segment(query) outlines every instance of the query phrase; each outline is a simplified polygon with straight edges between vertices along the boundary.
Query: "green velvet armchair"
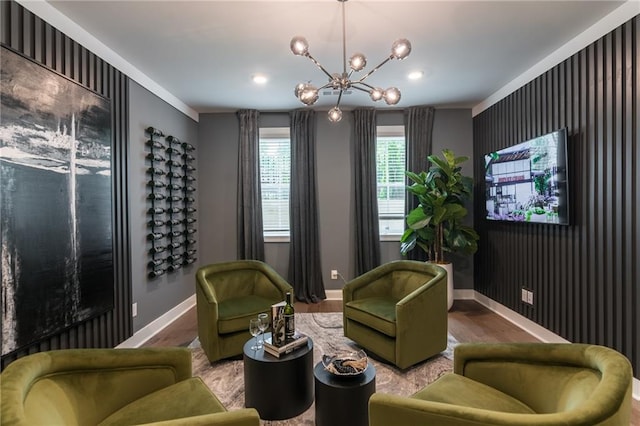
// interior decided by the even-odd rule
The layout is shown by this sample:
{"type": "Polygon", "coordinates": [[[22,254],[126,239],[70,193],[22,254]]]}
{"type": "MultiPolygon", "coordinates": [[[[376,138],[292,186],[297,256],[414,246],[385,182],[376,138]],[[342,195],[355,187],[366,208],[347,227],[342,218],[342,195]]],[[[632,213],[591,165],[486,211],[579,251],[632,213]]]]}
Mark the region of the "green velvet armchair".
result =
{"type": "Polygon", "coordinates": [[[37,353],[20,358],[7,366],[1,375],[1,424],[9,426],[58,425],[69,426],[73,425],[92,426],[153,424],[158,426],[190,425],[260,426],[259,415],[255,409],[242,409],[228,412],[200,378],[192,376],[191,351],[186,348],[142,348],[138,349],[81,349],[59,350],[37,353]]]}
{"type": "Polygon", "coordinates": [[[405,397],[376,393],[369,400],[369,426],[412,426],[420,424],[436,424],[440,426],[488,425],[549,426],[553,425],[578,426],[610,425],[625,426],[630,425],[632,382],[633,375],[630,362],[620,353],[602,346],[581,344],[512,343],[508,344],[459,344],[454,350],[454,372],[443,376],[410,397],[405,397]]]}
{"type": "Polygon", "coordinates": [[[202,347],[210,362],[242,354],[244,344],[251,338],[249,331],[249,320],[263,312],[270,313],[271,305],[284,300],[287,292],[293,292],[291,285],[266,263],[254,260],[239,260],[208,265],[200,268],[196,274],[196,293],[198,336],[202,347]]]}
{"type": "Polygon", "coordinates": [[[348,282],[343,288],[343,318],[344,334],[366,350],[403,369],[413,365],[445,350],[447,343],[447,294],[446,271],[438,266],[417,261],[399,260],[384,264],[348,282]]]}

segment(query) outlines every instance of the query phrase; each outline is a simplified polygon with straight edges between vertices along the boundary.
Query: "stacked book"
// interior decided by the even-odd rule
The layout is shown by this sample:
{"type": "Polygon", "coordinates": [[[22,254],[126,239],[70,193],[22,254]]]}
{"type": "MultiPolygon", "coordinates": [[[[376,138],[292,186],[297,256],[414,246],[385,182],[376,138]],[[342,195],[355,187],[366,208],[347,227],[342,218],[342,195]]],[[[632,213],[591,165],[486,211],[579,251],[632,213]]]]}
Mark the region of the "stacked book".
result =
{"type": "Polygon", "coordinates": [[[290,353],[299,348],[306,346],[308,340],[308,336],[302,333],[296,332],[292,339],[287,340],[284,344],[278,345],[274,345],[271,338],[269,337],[264,340],[264,348],[265,352],[270,354],[278,358],[286,354],[290,353]]]}

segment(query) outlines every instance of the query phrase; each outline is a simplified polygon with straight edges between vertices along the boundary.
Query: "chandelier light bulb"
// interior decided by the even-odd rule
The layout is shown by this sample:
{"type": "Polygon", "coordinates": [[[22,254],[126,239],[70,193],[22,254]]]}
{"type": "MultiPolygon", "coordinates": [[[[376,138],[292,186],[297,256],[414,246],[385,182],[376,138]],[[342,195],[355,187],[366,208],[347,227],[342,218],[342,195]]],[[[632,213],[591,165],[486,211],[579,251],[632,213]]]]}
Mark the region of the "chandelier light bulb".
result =
{"type": "Polygon", "coordinates": [[[384,97],[385,102],[389,105],[395,105],[400,101],[401,95],[401,93],[398,88],[392,87],[384,91],[383,97],[384,97]]]}
{"type": "Polygon", "coordinates": [[[300,101],[306,105],[312,105],[316,103],[318,99],[318,89],[314,86],[310,84],[305,84],[305,85],[299,96],[300,101]]]}
{"type": "Polygon", "coordinates": [[[349,64],[351,69],[356,72],[360,71],[366,67],[367,61],[365,55],[364,55],[360,53],[356,53],[350,57],[349,64]]]}
{"type": "Polygon", "coordinates": [[[305,83],[301,83],[297,84],[294,90],[294,93],[297,99],[298,98],[299,100],[301,92],[303,91],[306,85],[305,83]]]}
{"type": "Polygon", "coordinates": [[[293,53],[298,56],[306,56],[308,53],[309,45],[305,37],[300,36],[296,36],[292,38],[290,44],[290,48],[293,53]]]}
{"type": "Polygon", "coordinates": [[[406,39],[402,38],[395,41],[392,46],[392,52],[391,56],[396,59],[401,60],[405,58],[410,54],[411,50],[411,43],[406,39]]]}
{"type": "Polygon", "coordinates": [[[341,121],[342,117],[342,111],[336,106],[328,111],[328,117],[331,122],[337,122],[341,121]]]}
{"type": "Polygon", "coordinates": [[[382,88],[377,87],[368,92],[370,93],[370,97],[372,100],[377,102],[378,101],[383,98],[384,92],[382,88]]]}

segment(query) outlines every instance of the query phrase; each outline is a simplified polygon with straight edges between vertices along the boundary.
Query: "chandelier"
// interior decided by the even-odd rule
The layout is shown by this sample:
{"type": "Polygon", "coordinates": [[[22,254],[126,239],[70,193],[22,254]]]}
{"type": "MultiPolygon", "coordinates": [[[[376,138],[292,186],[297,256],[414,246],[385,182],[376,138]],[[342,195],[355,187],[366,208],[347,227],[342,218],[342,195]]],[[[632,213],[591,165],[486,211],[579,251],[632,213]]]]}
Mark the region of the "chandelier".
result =
{"type": "Polygon", "coordinates": [[[406,39],[402,38],[393,42],[390,55],[374,68],[358,79],[351,79],[354,72],[362,71],[367,66],[367,59],[363,53],[354,53],[349,60],[350,71],[347,72],[345,15],[345,0],[336,0],[342,3],[342,26],[343,72],[330,74],[309,52],[309,45],[306,39],[301,36],[293,37],[290,44],[291,51],[298,56],[306,56],[323,72],[328,76],[329,81],[319,89],[310,83],[299,83],[295,88],[294,94],[304,105],[314,105],[318,99],[320,90],[327,88],[339,91],[337,103],[328,113],[329,121],[338,122],[342,117],[342,112],[339,107],[343,93],[351,88],[368,93],[373,101],[383,100],[389,105],[395,105],[400,101],[401,93],[399,89],[395,87],[383,88],[371,86],[363,81],[392,59],[402,60],[411,53],[411,43],[406,39]]]}

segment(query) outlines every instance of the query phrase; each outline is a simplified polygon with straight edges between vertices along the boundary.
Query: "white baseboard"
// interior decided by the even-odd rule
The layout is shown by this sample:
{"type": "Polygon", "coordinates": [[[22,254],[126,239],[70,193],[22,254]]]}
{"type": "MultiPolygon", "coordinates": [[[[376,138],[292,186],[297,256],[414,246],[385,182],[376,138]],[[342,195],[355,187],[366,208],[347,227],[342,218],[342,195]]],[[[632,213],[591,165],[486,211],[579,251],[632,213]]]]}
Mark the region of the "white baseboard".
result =
{"type": "Polygon", "coordinates": [[[136,348],[141,346],[151,338],[176,320],[196,304],[195,294],[187,299],[144,327],[133,335],[133,336],[119,344],[116,348],[136,348]]]}
{"type": "Polygon", "coordinates": [[[499,303],[487,297],[480,293],[474,291],[475,293],[475,300],[502,317],[526,331],[538,339],[546,343],[570,343],[569,341],[543,327],[499,303]]]}
{"type": "Polygon", "coordinates": [[[471,289],[454,289],[454,300],[475,300],[475,290],[471,289]]]}
{"type": "Polygon", "coordinates": [[[342,290],[326,290],[325,293],[327,297],[326,301],[327,300],[342,300],[342,290]]]}

